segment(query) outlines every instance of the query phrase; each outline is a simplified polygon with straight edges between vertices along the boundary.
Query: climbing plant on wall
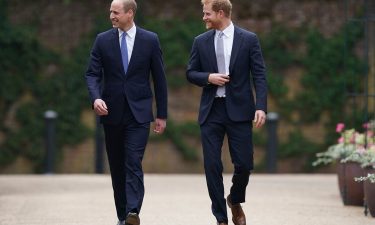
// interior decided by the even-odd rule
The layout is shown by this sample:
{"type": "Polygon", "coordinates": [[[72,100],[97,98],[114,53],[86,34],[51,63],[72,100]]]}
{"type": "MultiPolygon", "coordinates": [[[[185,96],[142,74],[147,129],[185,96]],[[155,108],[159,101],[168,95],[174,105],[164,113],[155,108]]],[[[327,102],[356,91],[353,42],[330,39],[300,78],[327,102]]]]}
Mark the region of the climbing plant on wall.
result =
{"type": "Polygon", "coordinates": [[[337,122],[346,119],[355,119],[353,118],[344,118],[345,104],[348,101],[347,96],[347,90],[358,89],[359,87],[347,81],[356,77],[360,79],[366,65],[354,54],[355,45],[363,38],[363,33],[360,27],[349,24],[343,27],[339,32],[331,37],[325,37],[313,27],[299,28],[295,30],[290,29],[277,25],[270,34],[263,37],[263,48],[268,66],[268,74],[270,93],[277,105],[277,110],[281,113],[281,117],[285,120],[294,125],[295,129],[289,135],[286,142],[280,144],[279,157],[287,157],[301,155],[307,156],[306,165],[309,170],[310,161],[309,158],[322,149],[326,148],[329,143],[333,143],[335,138],[329,131],[326,136],[325,142],[320,144],[312,142],[313,137],[305,137],[302,132],[303,126],[315,123],[319,123],[323,114],[329,117],[325,125],[328,129],[332,129],[337,122]],[[292,97],[287,96],[288,91],[284,79],[285,70],[292,66],[296,66],[300,68],[304,71],[299,82],[302,88],[292,97]],[[346,48],[351,50],[344,54],[346,48]],[[299,115],[293,118],[292,115],[299,115]]]}
{"type": "Polygon", "coordinates": [[[4,137],[4,141],[0,145],[0,166],[12,162],[17,156],[21,155],[29,159],[34,163],[36,172],[42,170],[44,155],[44,122],[43,113],[50,108],[58,112],[57,133],[57,140],[58,150],[63,145],[77,144],[88,136],[88,130],[80,121],[80,115],[86,98],[86,91],[83,81],[83,75],[86,63],[85,57],[76,53],[88,46],[81,46],[72,55],[66,56],[59,55],[43,47],[38,41],[32,27],[23,27],[11,25],[8,21],[5,12],[3,12],[1,25],[0,42],[0,63],[1,71],[0,82],[1,86],[0,93],[0,131],[4,137]],[[53,72],[49,72],[48,68],[53,68],[53,72]]]}
{"type": "MultiPolygon", "coordinates": [[[[79,45],[69,53],[58,53],[46,48],[38,40],[35,27],[14,26],[8,21],[6,11],[7,0],[0,0],[0,161],[0,166],[8,164],[19,156],[27,157],[35,164],[35,171],[41,171],[44,157],[44,124],[43,113],[50,108],[58,112],[57,133],[57,142],[59,152],[64,145],[74,145],[89,137],[92,131],[83,125],[81,121],[82,112],[90,107],[84,77],[89,52],[96,34],[109,28],[108,15],[100,16],[96,22],[91,33],[81,38],[79,45]]],[[[325,37],[313,27],[304,27],[293,29],[284,27],[278,24],[273,24],[270,33],[259,35],[267,67],[267,72],[270,94],[281,117],[295,128],[280,145],[280,157],[301,156],[312,155],[323,148],[326,143],[332,143],[333,136],[328,133],[323,144],[314,143],[310,137],[304,137],[302,130],[304,125],[319,123],[323,114],[328,115],[326,126],[332,128],[336,120],[342,119],[345,106],[346,88],[355,89],[359,87],[348,86],[347,80],[362,73],[363,63],[354,53],[355,46],[363,36],[361,29],[349,25],[331,37],[325,37]],[[303,90],[290,96],[291,90],[285,82],[285,76],[292,65],[302,69],[303,73],[299,82],[303,90]],[[344,30],[350,31],[346,43],[352,51],[343,54],[345,42],[344,30]]],[[[176,89],[184,85],[191,85],[185,79],[185,71],[193,38],[205,30],[200,18],[181,20],[173,19],[143,18],[141,26],[158,33],[163,50],[169,88],[176,89]]],[[[169,139],[186,159],[197,159],[197,150],[190,146],[184,139],[188,137],[199,138],[199,126],[188,121],[184,123],[176,123],[171,119],[167,131],[161,139],[169,139]]],[[[264,146],[266,141],[263,133],[256,133],[254,144],[264,146]]],[[[67,5],[72,1],[65,1],[67,5]]]]}

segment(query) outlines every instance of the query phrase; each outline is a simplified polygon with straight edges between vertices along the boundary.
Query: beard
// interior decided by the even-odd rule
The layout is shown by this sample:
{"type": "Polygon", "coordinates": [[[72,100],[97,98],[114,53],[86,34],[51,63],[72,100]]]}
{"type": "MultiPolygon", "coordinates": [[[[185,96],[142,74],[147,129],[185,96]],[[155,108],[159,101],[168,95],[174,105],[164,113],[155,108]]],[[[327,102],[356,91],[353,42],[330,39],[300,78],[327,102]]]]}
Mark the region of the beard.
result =
{"type": "Polygon", "coordinates": [[[219,21],[215,21],[209,20],[205,22],[206,28],[207,29],[219,29],[221,24],[219,21]]]}

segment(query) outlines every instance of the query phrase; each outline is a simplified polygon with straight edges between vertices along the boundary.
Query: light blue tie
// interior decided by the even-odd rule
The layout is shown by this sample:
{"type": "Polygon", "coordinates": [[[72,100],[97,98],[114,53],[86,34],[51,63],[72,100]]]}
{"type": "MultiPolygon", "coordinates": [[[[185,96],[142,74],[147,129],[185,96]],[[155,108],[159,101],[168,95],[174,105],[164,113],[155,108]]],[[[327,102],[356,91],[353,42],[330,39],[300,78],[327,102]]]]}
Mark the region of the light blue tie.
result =
{"type": "Polygon", "coordinates": [[[123,67],[126,75],[127,72],[128,66],[128,54],[126,38],[127,33],[125,32],[123,32],[121,42],[121,52],[123,67]]]}

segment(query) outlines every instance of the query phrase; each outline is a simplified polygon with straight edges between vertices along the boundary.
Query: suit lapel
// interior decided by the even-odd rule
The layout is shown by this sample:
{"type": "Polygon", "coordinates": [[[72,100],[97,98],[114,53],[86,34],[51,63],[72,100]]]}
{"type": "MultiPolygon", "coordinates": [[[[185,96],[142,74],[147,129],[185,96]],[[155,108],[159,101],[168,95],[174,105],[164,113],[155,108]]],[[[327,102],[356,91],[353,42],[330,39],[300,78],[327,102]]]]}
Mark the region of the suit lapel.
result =
{"type": "Polygon", "coordinates": [[[231,55],[229,69],[230,74],[232,70],[238,54],[242,44],[243,40],[242,32],[235,26],[234,33],[232,49],[231,55]]]}
{"type": "Polygon", "coordinates": [[[208,38],[206,40],[207,51],[208,57],[207,56],[210,65],[214,70],[214,72],[217,72],[218,70],[217,62],[216,58],[215,45],[214,40],[215,34],[215,30],[212,30],[212,33],[208,35],[208,38]]]}
{"type": "Polygon", "coordinates": [[[124,74],[125,74],[123,67],[122,60],[121,52],[120,48],[119,37],[118,29],[114,28],[112,34],[111,40],[110,40],[112,47],[112,51],[114,54],[114,59],[116,62],[115,64],[120,66],[121,67],[124,74]]]}
{"type": "Polygon", "coordinates": [[[136,27],[136,31],[132,53],[131,57],[130,58],[128,69],[128,73],[132,70],[134,66],[134,62],[136,59],[136,55],[140,52],[139,50],[142,46],[141,40],[142,38],[143,33],[142,32],[138,27],[136,27]]]}

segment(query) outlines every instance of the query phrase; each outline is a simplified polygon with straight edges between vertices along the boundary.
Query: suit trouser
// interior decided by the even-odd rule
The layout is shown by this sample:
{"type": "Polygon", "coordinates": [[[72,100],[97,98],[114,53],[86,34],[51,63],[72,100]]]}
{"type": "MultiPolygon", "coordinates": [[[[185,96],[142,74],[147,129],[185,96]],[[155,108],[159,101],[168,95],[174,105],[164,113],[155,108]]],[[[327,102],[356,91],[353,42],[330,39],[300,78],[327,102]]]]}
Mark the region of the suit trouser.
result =
{"type": "Polygon", "coordinates": [[[114,194],[115,203],[117,214],[119,220],[125,220],[128,213],[133,212],[140,213],[144,195],[144,185],[143,178],[142,161],[149,134],[150,123],[139,124],[132,115],[129,108],[129,113],[125,113],[123,123],[115,125],[104,124],[104,128],[106,147],[110,169],[114,194]]]}
{"type": "Polygon", "coordinates": [[[205,122],[201,125],[201,134],[204,158],[204,165],[208,189],[212,204],[212,211],[218,222],[228,222],[226,203],[224,194],[223,175],[222,177],[223,167],[221,159],[222,147],[225,134],[227,135],[231,159],[234,166],[234,173],[232,179],[232,186],[230,190],[231,198],[233,204],[245,202],[246,188],[249,180],[250,172],[253,168],[252,128],[251,121],[241,122],[233,122],[228,116],[224,98],[215,98],[209,115],[205,122]]]}

